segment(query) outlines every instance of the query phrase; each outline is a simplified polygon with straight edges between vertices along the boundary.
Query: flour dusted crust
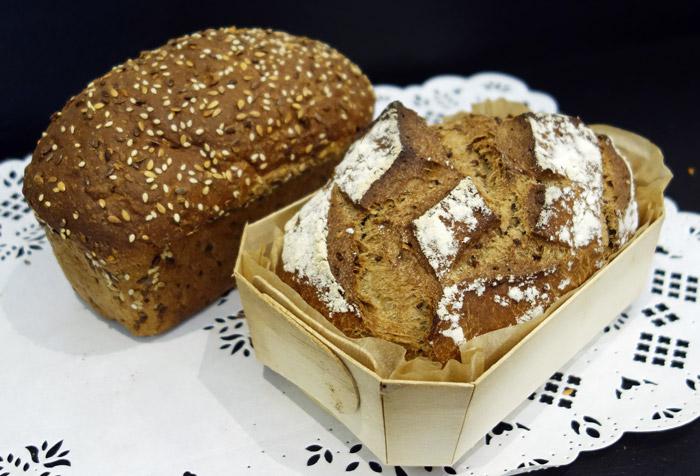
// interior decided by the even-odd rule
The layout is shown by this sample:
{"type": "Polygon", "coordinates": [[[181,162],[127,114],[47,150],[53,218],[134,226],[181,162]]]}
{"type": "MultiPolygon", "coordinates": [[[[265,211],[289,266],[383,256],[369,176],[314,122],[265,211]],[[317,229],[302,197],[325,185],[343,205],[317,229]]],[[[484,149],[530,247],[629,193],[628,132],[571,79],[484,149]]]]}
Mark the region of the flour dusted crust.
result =
{"type": "MultiPolygon", "coordinates": [[[[304,207],[288,226],[296,227],[312,208],[315,217],[327,224],[325,250],[328,267],[347,303],[341,328],[347,335],[380,337],[405,346],[408,357],[422,355],[441,362],[459,357],[458,345],[486,332],[528,321],[544,313],[557,298],[583,282],[637,230],[637,212],[631,168],[608,137],[597,136],[578,119],[562,115],[529,113],[503,119],[461,113],[432,127],[398,103],[392,103],[349,151],[325,192],[328,207],[304,207]]],[[[311,303],[327,300],[328,286],[309,286],[311,281],[287,262],[281,276],[311,303]]],[[[338,319],[327,304],[316,307],[333,321],[338,319]]],[[[287,230],[284,241],[294,243],[295,235],[287,230]]]]}
{"type": "Polygon", "coordinates": [[[611,138],[604,136],[599,137],[604,165],[604,180],[612,185],[605,188],[606,201],[613,202],[615,206],[605,211],[610,235],[610,240],[614,245],[619,246],[627,242],[638,226],[638,207],[635,198],[635,191],[634,182],[630,165],[613,143],[611,138]]]}
{"type": "Polygon", "coordinates": [[[273,30],[222,28],[186,35],[117,66],[91,83],[54,115],[25,172],[24,193],[49,236],[58,259],[75,290],[103,316],[120,321],[134,334],[149,335],[167,330],[235,285],[231,273],[243,224],[259,218],[321,186],[356,135],[370,123],[375,99],[369,82],[356,65],[334,49],[318,41],[273,30]]]}
{"type": "Polygon", "coordinates": [[[402,153],[403,149],[399,128],[399,112],[397,108],[389,107],[381,114],[366,133],[359,139],[351,145],[343,160],[337,167],[334,181],[341,190],[355,203],[360,203],[367,192],[392,166],[402,153]]]}
{"type": "Polygon", "coordinates": [[[316,289],[318,297],[330,314],[345,313],[352,313],[357,314],[357,309],[344,298],[345,292],[333,275],[329,266],[327,241],[328,233],[328,212],[330,205],[332,187],[326,186],[309,200],[294,218],[285,225],[285,238],[282,253],[283,270],[304,280],[316,289]]]}
{"type": "Polygon", "coordinates": [[[557,114],[533,114],[527,118],[534,140],[534,154],[538,167],[544,171],[550,171],[558,176],[567,180],[566,186],[550,183],[546,184],[544,205],[537,222],[537,229],[551,240],[557,240],[574,247],[583,247],[594,241],[600,242],[602,235],[602,224],[600,217],[602,190],[602,159],[597,138],[593,132],[576,119],[557,114]],[[552,226],[553,217],[561,217],[563,213],[568,214],[563,223],[552,226]]]}
{"type": "Polygon", "coordinates": [[[413,221],[416,236],[422,252],[432,267],[438,277],[443,277],[453,264],[462,245],[466,245],[487,226],[496,219],[493,212],[485,203],[470,177],[465,177],[451,190],[447,196],[422,215],[413,221]]]}

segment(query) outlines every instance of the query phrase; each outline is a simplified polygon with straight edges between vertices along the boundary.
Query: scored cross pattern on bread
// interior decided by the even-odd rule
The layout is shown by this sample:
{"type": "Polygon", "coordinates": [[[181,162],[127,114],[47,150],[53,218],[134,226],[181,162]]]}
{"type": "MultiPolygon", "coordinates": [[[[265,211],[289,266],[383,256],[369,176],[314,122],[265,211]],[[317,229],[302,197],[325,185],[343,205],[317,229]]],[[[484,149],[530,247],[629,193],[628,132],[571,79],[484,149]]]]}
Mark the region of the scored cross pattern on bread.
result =
{"type": "Polygon", "coordinates": [[[280,273],[284,280],[349,337],[376,336],[401,345],[407,349],[407,357],[424,356],[441,362],[460,357],[459,345],[484,333],[527,321],[541,315],[557,298],[587,280],[631,235],[638,225],[633,180],[629,166],[607,137],[597,136],[578,119],[562,115],[529,113],[503,119],[461,112],[432,127],[415,113],[397,102],[390,104],[348,151],[330,183],[292,218],[286,226],[280,273]],[[312,248],[295,238],[311,223],[316,231],[312,248]],[[321,267],[309,268],[309,262],[322,263],[325,281],[319,280],[321,267]]]}

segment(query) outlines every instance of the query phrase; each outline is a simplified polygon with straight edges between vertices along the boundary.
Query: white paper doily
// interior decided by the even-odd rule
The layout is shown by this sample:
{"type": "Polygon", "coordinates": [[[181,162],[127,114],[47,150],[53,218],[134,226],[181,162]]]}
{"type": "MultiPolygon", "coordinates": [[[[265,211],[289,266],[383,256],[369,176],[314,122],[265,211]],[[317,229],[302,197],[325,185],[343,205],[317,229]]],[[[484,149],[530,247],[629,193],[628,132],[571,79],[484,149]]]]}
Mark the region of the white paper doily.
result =
{"type": "MultiPolygon", "coordinates": [[[[497,475],[567,464],[581,452],[609,446],[627,431],[654,431],[677,427],[695,419],[700,407],[700,328],[697,323],[700,264],[700,215],[678,211],[672,201],[667,201],[667,216],[645,293],[594,341],[497,426],[453,468],[406,468],[382,466],[349,432],[284,379],[264,368],[255,360],[237,292],[232,292],[170,333],[156,338],[132,338],[111,323],[96,317],[74,294],[54,260],[45,238],[20,194],[24,159],[0,163],[0,476],[37,475],[159,475],[216,476],[226,474],[440,474],[497,475]]],[[[547,95],[529,91],[520,80],[491,72],[467,78],[443,76],[409,88],[378,86],[378,109],[395,98],[433,120],[464,108],[479,99],[501,97],[527,102],[534,110],[555,111],[556,103],[547,95]]]]}

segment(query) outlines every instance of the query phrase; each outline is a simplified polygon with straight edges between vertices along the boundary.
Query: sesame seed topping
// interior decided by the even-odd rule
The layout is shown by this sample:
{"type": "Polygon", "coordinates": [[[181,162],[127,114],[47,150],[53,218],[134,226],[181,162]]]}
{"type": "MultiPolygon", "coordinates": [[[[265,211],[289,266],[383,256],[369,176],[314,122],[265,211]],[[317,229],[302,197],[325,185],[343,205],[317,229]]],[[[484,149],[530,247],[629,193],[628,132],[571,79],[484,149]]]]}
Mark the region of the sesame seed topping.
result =
{"type": "MultiPolygon", "coordinates": [[[[267,180],[265,176],[291,160],[299,163],[284,181],[307,168],[335,145],[324,138],[326,129],[336,123],[340,114],[350,116],[344,134],[350,136],[361,121],[370,121],[372,100],[369,84],[358,69],[344,57],[324,44],[278,32],[255,29],[218,29],[183,36],[114,68],[102,78],[92,82],[70,103],[76,105],[57,114],[40,144],[46,151],[44,161],[54,160],[51,166],[64,158],[69,167],[84,169],[85,182],[69,182],[76,200],[86,187],[108,179],[107,191],[113,186],[118,197],[111,203],[107,221],[115,224],[143,219],[147,223],[168,212],[179,225],[183,211],[191,207],[205,212],[185,221],[188,226],[199,226],[200,217],[224,214],[256,197],[267,180]],[[218,195],[209,202],[200,197],[219,194],[223,188],[214,188],[216,180],[226,180],[235,198],[224,201],[218,195]],[[318,135],[322,145],[316,153],[307,138],[318,135]],[[332,95],[337,103],[329,113],[325,96],[332,95]],[[118,202],[130,195],[144,203],[118,202]],[[156,203],[163,190],[163,203],[156,203]],[[201,195],[195,193],[201,183],[201,195]],[[297,119],[309,116],[308,122],[297,119]],[[46,155],[64,149],[60,154],[46,155]]],[[[54,207],[63,212],[66,208],[57,202],[68,188],[64,182],[44,173],[37,185],[45,193],[53,191],[54,207]]],[[[63,217],[78,220],[84,209],[68,208],[63,217]]],[[[106,209],[106,200],[93,198],[101,209],[106,209]]],[[[148,239],[148,235],[135,232],[133,239],[148,239]]],[[[42,195],[39,201],[46,207],[52,206],[42,195]]]]}

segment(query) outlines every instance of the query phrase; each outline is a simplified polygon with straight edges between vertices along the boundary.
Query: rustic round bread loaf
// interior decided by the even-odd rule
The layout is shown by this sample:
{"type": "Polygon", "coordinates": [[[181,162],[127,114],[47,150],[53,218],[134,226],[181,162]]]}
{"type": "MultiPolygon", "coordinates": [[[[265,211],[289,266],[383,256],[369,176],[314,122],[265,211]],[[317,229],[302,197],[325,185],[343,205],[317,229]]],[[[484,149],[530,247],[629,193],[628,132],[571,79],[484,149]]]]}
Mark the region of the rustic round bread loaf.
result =
{"type": "Polygon", "coordinates": [[[376,336],[405,346],[408,358],[420,355],[442,362],[459,357],[459,345],[476,336],[538,317],[560,296],[583,282],[606,262],[607,258],[631,237],[638,223],[632,171],[608,137],[597,136],[578,119],[562,115],[529,113],[504,119],[461,113],[433,127],[399,103],[391,103],[359,140],[350,146],[331,183],[322,189],[286,224],[279,275],[348,336],[376,336]]]}
{"type": "Polygon", "coordinates": [[[354,136],[371,121],[374,99],[370,83],[357,66],[329,46],[314,40],[271,30],[224,28],[184,36],[117,66],[91,83],[54,115],[25,173],[24,194],[46,230],[63,270],[77,292],[102,315],[120,321],[134,334],[147,335],[165,331],[234,285],[231,275],[242,225],[302,196],[322,185],[354,136]]]}

